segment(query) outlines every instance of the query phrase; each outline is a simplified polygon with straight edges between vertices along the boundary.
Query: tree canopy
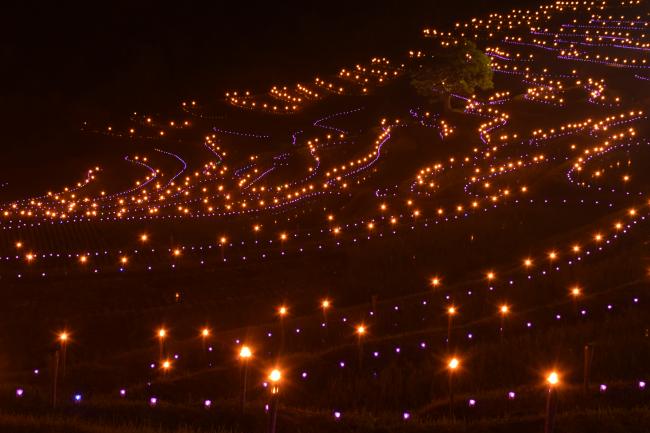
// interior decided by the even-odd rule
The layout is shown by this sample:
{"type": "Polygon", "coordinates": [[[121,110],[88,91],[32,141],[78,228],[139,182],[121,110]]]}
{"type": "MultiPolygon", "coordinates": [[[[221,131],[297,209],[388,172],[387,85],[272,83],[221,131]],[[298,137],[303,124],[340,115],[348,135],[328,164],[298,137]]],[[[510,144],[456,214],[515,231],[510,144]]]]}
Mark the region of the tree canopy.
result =
{"type": "Polygon", "coordinates": [[[478,48],[472,41],[464,40],[457,44],[447,47],[441,47],[431,56],[424,59],[412,74],[411,84],[418,94],[433,99],[441,98],[445,104],[446,108],[450,108],[450,99],[452,92],[468,96],[473,94],[477,89],[485,90],[493,87],[493,74],[490,64],[490,58],[478,48]]]}

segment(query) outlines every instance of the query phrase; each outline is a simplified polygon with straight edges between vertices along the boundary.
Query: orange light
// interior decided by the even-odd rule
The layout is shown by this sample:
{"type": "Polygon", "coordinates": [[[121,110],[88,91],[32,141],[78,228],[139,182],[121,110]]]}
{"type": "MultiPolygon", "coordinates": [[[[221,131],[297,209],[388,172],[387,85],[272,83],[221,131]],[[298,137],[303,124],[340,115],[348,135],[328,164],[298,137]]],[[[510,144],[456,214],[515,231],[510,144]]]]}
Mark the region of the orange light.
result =
{"type": "Polygon", "coordinates": [[[252,357],[252,353],[251,349],[247,346],[242,346],[239,353],[239,357],[244,360],[250,359],[252,357]]]}
{"type": "Polygon", "coordinates": [[[558,383],[559,385],[559,376],[557,372],[553,371],[549,373],[547,377],[547,381],[550,386],[556,386],[558,383]]]}
{"type": "Polygon", "coordinates": [[[273,369],[269,374],[268,379],[274,384],[276,384],[281,380],[282,376],[281,372],[277,369],[273,369]]]}

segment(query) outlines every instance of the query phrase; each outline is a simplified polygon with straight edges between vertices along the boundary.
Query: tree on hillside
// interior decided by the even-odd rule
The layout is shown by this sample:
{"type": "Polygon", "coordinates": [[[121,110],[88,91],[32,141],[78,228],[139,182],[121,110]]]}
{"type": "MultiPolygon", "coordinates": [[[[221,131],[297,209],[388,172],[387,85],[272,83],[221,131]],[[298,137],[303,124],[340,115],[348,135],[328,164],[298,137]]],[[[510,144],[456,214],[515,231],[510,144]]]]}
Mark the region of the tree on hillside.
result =
{"type": "Polygon", "coordinates": [[[470,96],[478,89],[484,90],[493,88],[493,74],[490,64],[490,58],[480,50],[476,46],[472,41],[464,40],[450,47],[440,47],[430,56],[421,61],[413,72],[411,78],[411,84],[418,94],[433,100],[441,99],[446,110],[451,110],[451,95],[455,93],[470,96]]]}

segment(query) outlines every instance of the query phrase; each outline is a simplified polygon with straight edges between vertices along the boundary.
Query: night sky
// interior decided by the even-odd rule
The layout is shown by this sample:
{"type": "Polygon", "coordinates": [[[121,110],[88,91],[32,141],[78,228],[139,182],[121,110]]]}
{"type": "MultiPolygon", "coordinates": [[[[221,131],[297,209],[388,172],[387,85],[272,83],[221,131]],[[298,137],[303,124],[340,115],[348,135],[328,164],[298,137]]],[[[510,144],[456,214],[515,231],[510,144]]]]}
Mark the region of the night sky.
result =
{"type": "MultiPolygon", "coordinates": [[[[424,25],[443,25],[449,15],[460,19],[479,12],[483,1],[459,0],[446,5],[442,2],[389,0],[380,2],[330,2],[317,7],[308,2],[213,2],[204,4],[180,2],[162,5],[152,1],[121,5],[89,3],[45,5],[13,5],[3,12],[5,35],[0,43],[6,77],[3,81],[2,97],[7,102],[2,109],[3,129],[8,140],[2,146],[8,151],[46,145],[44,141],[57,139],[70,130],[76,130],[83,119],[106,119],[136,110],[149,110],[161,112],[186,97],[222,97],[224,91],[234,88],[264,89],[271,83],[309,77],[319,71],[333,71],[341,65],[365,61],[369,55],[402,55],[417,39],[424,25]],[[39,118],[36,128],[32,121],[39,118]]],[[[520,7],[533,2],[510,2],[520,7]]]]}

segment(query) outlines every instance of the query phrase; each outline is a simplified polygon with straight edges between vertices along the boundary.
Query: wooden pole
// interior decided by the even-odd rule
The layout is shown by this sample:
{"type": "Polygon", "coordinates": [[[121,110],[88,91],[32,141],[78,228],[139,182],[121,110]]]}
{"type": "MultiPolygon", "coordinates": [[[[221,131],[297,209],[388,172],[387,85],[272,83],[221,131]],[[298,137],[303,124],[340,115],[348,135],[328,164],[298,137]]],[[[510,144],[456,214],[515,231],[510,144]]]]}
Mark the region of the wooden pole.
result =
{"type": "Polygon", "coordinates": [[[272,392],[269,409],[269,413],[270,415],[269,420],[268,433],[276,433],[277,416],[278,410],[278,390],[274,389],[272,392]]]}
{"type": "Polygon", "coordinates": [[[241,396],[240,407],[242,415],[245,411],[246,402],[247,384],[247,380],[248,362],[245,358],[243,361],[242,373],[242,377],[241,384],[242,382],[241,396]]]}
{"type": "Polygon", "coordinates": [[[285,346],[285,323],[284,317],[280,316],[280,343],[279,354],[283,353],[285,346]]]}
{"type": "Polygon", "coordinates": [[[358,352],[358,367],[359,371],[361,371],[363,363],[363,344],[362,337],[363,336],[359,335],[357,336],[358,340],[357,344],[358,352]]]}
{"type": "Polygon", "coordinates": [[[454,408],[454,403],[453,382],[453,372],[454,371],[450,370],[448,376],[448,382],[449,404],[449,412],[450,418],[452,421],[455,419],[454,408]]]}
{"type": "Polygon", "coordinates": [[[59,363],[59,359],[60,355],[59,350],[55,350],[53,355],[52,376],[52,387],[51,391],[52,393],[51,397],[52,409],[56,408],[57,399],[58,377],[59,363]]]}
{"type": "Polygon", "coordinates": [[[553,433],[555,421],[557,405],[557,391],[555,387],[551,386],[548,391],[547,399],[546,412],[544,433],[553,433]]]}
{"type": "Polygon", "coordinates": [[[583,390],[586,396],[589,390],[590,373],[594,350],[592,344],[586,344],[584,347],[584,356],[583,379],[583,390]]]}
{"type": "Polygon", "coordinates": [[[61,344],[60,350],[61,354],[61,380],[64,381],[66,376],[66,348],[67,344],[66,341],[62,341],[61,344]]]}

